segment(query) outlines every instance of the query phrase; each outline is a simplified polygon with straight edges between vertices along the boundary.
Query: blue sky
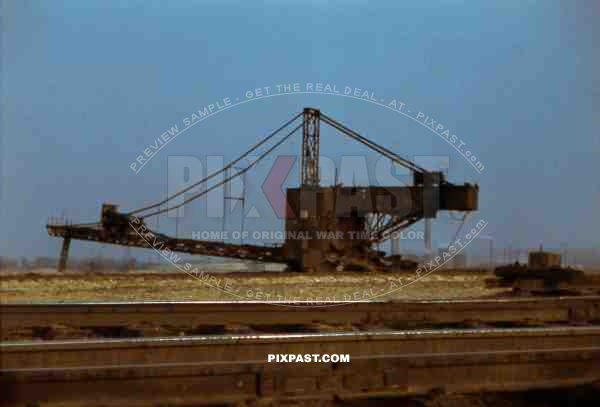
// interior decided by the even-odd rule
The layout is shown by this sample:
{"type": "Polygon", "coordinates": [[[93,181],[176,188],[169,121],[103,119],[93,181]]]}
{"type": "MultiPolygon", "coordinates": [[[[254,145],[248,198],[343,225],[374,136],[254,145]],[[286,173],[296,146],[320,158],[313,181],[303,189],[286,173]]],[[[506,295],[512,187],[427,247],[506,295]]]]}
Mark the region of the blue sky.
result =
{"type": "MultiPolygon", "coordinates": [[[[222,155],[227,162],[304,106],[314,106],[406,157],[429,155],[449,156],[451,181],[477,181],[480,185],[480,211],[474,218],[489,221],[487,229],[499,246],[569,245],[583,247],[599,246],[600,142],[597,119],[599,55],[592,42],[592,23],[599,13],[596,1],[387,1],[375,2],[358,1],[216,2],[183,0],[175,2],[75,1],[3,1],[1,165],[2,173],[0,256],[56,255],[60,243],[46,235],[44,226],[49,216],[67,216],[75,221],[96,221],[102,201],[111,201],[131,210],[167,194],[168,156],[192,155],[205,162],[208,155],[222,155]],[[459,137],[485,167],[480,175],[452,146],[413,120],[367,101],[319,94],[294,94],[244,103],[203,121],[165,147],[138,175],[128,166],[165,131],[208,104],[228,98],[243,98],[248,90],[280,84],[320,83],[368,90],[387,102],[394,99],[433,118],[459,137]]],[[[192,205],[180,222],[181,233],[220,228],[221,220],[205,219],[204,202],[192,205]]],[[[321,153],[337,161],[341,155],[371,154],[324,130],[321,153]]],[[[268,162],[249,176],[248,200],[258,208],[269,208],[260,188],[269,167],[268,162]]],[[[282,228],[273,214],[246,222],[248,228],[282,228]]],[[[75,255],[112,253],[96,246],[78,243],[75,255]]],[[[455,227],[440,219],[436,241],[444,241],[455,227]]],[[[283,148],[280,154],[299,154],[299,139],[283,148]]],[[[173,232],[173,221],[160,219],[164,232],[173,232]]],[[[298,182],[295,169],[285,183],[291,187],[298,182]]],[[[238,223],[239,213],[229,217],[238,223]]]]}

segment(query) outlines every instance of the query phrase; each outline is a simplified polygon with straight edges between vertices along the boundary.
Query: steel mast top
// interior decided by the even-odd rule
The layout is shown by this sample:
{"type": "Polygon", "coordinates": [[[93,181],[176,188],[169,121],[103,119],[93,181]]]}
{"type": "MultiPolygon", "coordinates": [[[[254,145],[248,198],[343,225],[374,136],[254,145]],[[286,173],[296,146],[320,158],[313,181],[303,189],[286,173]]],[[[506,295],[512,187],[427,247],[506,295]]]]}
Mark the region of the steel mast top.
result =
{"type": "Polygon", "coordinates": [[[303,138],[302,149],[301,186],[318,187],[320,182],[319,171],[319,155],[320,133],[320,110],[312,108],[305,108],[303,112],[303,138]]]}

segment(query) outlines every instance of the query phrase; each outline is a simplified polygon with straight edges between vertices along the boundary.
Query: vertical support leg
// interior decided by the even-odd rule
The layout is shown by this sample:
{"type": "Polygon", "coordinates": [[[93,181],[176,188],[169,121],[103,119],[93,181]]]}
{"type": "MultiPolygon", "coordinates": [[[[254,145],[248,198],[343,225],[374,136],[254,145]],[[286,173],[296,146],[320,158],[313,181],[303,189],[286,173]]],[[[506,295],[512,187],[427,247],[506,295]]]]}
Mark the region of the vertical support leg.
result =
{"type": "Polygon", "coordinates": [[[392,234],[391,245],[391,251],[392,255],[396,256],[400,256],[401,255],[400,242],[400,238],[399,234],[393,235],[395,234],[392,234]]]}
{"type": "Polygon", "coordinates": [[[423,202],[424,206],[423,210],[425,221],[425,249],[427,262],[435,257],[432,246],[432,219],[436,217],[437,212],[440,208],[440,192],[439,188],[442,178],[442,174],[439,172],[432,172],[423,174],[423,202]]]}
{"type": "Polygon", "coordinates": [[[425,229],[424,233],[425,247],[425,253],[427,261],[431,260],[433,256],[432,243],[431,219],[426,217],[425,222],[425,229]]]}
{"type": "Polygon", "coordinates": [[[63,243],[62,247],[58,264],[58,272],[62,272],[66,270],[68,255],[71,239],[70,237],[66,237],[63,239],[63,243]]]}

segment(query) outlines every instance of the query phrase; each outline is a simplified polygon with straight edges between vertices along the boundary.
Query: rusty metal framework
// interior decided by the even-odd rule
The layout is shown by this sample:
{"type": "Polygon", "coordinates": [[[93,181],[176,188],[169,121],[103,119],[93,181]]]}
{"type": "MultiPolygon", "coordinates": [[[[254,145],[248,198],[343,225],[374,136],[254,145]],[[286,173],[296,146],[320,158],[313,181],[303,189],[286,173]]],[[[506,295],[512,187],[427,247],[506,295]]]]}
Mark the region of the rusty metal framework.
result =
{"type": "Polygon", "coordinates": [[[456,185],[448,182],[442,173],[429,171],[378,144],[314,108],[305,108],[226,166],[163,200],[126,213],[119,212],[116,205],[103,204],[100,222],[84,224],[48,223],[47,228],[49,235],[64,238],[58,269],[65,270],[71,240],[85,240],[133,247],[166,249],[191,254],[288,263],[306,269],[306,264],[312,264],[309,269],[319,268],[319,263],[331,253],[332,247],[337,247],[340,254],[344,249],[352,255],[361,252],[366,259],[372,257],[369,247],[390,237],[393,232],[406,228],[422,219],[435,217],[439,210],[470,212],[477,209],[478,185],[456,185]],[[149,229],[143,220],[187,204],[224,185],[232,179],[243,175],[297,132],[301,127],[303,132],[300,179],[300,187],[288,189],[288,204],[295,208],[298,216],[294,219],[286,219],[286,231],[340,231],[355,232],[359,229],[369,232],[359,243],[340,239],[334,242],[312,242],[307,245],[288,240],[278,246],[240,245],[173,237],[149,229]],[[320,122],[413,172],[413,187],[390,187],[372,186],[362,188],[358,197],[354,188],[337,186],[332,187],[320,187],[319,164],[320,122]],[[236,165],[251,153],[267,148],[254,161],[241,168],[236,165]],[[225,175],[223,180],[208,188],[201,188],[209,180],[221,174],[225,175]],[[192,194],[176,205],[169,205],[172,200],[188,191],[192,194]],[[340,207],[352,207],[338,214],[340,207]],[[227,175],[230,169],[237,170],[233,175],[227,175]],[[195,187],[200,187],[200,192],[191,192],[195,187]],[[381,205],[379,198],[386,200],[386,204],[381,205]],[[305,220],[301,215],[305,213],[310,214],[305,220]],[[294,124],[301,117],[301,122],[294,124]]]}
{"type": "Polygon", "coordinates": [[[312,108],[305,108],[303,114],[303,134],[301,174],[301,185],[308,187],[318,187],[320,182],[319,171],[319,157],[320,135],[320,111],[312,108]]]}

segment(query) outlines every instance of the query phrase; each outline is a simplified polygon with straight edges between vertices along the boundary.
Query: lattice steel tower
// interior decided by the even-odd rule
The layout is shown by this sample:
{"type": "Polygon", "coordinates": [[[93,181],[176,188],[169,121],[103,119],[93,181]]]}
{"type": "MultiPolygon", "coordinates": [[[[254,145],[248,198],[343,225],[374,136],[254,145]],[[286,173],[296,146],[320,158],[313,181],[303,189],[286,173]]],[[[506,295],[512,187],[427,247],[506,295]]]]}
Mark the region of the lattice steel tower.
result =
{"type": "Polygon", "coordinates": [[[320,110],[312,108],[305,108],[303,112],[303,133],[302,156],[301,179],[301,185],[317,187],[320,181],[319,176],[319,152],[320,130],[320,110]]]}

